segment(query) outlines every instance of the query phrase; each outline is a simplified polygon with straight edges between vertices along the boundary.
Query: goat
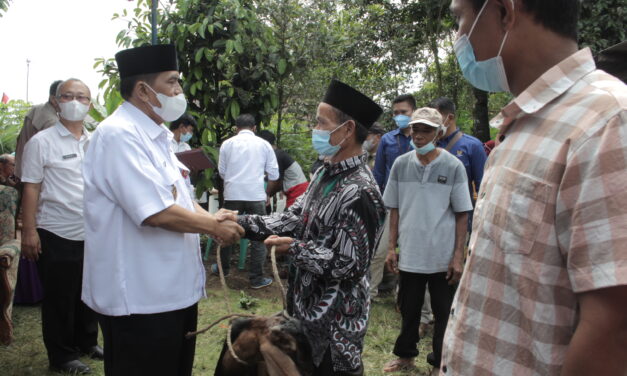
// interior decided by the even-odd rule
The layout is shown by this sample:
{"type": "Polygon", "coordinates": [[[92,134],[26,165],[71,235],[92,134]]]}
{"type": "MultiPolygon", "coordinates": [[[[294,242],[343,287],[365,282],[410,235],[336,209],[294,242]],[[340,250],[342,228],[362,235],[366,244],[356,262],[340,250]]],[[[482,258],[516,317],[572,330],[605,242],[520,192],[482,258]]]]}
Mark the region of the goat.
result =
{"type": "Polygon", "coordinates": [[[236,357],[229,351],[225,340],[215,371],[215,376],[309,376],[313,374],[313,365],[311,348],[300,321],[279,314],[269,317],[239,318],[233,321],[230,331],[233,351],[236,357]]]}

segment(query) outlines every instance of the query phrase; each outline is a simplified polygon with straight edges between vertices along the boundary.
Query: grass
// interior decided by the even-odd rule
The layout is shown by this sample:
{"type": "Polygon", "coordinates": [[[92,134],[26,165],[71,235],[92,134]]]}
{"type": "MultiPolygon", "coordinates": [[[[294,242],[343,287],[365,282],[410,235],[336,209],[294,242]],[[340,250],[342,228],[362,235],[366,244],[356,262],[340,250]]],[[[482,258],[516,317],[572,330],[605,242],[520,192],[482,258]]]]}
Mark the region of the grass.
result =
{"type": "MultiPolygon", "coordinates": [[[[45,348],[41,337],[40,306],[15,306],[13,314],[15,340],[9,347],[0,347],[0,376],[28,376],[57,375],[48,371],[48,365],[45,348]]],[[[385,375],[381,370],[386,362],[394,358],[392,349],[400,328],[400,315],[394,310],[394,299],[390,296],[381,298],[373,304],[365,344],[363,358],[366,376],[385,375]]],[[[278,287],[276,283],[266,289],[256,290],[249,289],[245,274],[232,267],[231,274],[226,280],[229,287],[229,304],[232,312],[251,313],[269,315],[278,312],[281,308],[281,301],[278,287]],[[241,291],[247,296],[258,299],[255,305],[247,311],[240,308],[241,291]]],[[[226,321],[205,333],[198,336],[193,375],[213,375],[216,364],[226,332],[226,321]]],[[[218,318],[228,313],[218,277],[207,275],[207,298],[199,302],[199,312],[198,329],[203,328],[218,318]]],[[[416,360],[416,370],[409,372],[401,372],[390,374],[395,376],[416,375],[428,375],[431,368],[426,362],[425,357],[431,350],[431,338],[427,337],[419,343],[420,354],[416,360]]],[[[83,357],[82,360],[92,368],[94,375],[104,375],[102,363],[83,357]]]]}

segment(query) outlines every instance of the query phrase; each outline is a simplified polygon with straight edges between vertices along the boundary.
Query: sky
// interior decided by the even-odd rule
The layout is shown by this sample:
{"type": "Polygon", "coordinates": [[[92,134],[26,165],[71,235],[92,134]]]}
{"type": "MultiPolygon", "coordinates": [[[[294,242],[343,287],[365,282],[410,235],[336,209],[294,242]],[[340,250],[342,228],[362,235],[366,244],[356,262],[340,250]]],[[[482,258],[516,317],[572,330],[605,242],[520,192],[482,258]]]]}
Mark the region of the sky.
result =
{"type": "Polygon", "coordinates": [[[120,0],[12,0],[7,11],[0,18],[0,97],[3,92],[11,99],[26,99],[27,64],[26,59],[30,60],[28,100],[33,104],[47,102],[49,86],[56,79],[64,80],[71,77],[83,80],[90,89],[93,97],[97,96],[99,83],[103,78],[93,67],[95,58],[103,57],[112,58],[120,48],[116,45],[115,36],[128,25],[126,20],[111,20],[113,13],[121,13],[124,9],[133,10],[136,1],[120,0]]]}

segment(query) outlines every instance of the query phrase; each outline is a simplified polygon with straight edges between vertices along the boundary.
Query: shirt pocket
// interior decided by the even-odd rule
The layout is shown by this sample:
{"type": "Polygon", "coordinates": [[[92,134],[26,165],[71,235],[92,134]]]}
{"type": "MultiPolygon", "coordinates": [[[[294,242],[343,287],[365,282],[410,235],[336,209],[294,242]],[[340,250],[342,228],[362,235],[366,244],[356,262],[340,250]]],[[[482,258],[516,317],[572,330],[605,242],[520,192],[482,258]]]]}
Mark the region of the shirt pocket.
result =
{"type": "Polygon", "coordinates": [[[481,208],[482,212],[481,223],[475,224],[488,238],[492,240],[502,252],[513,254],[529,254],[536,240],[537,235],[541,231],[551,189],[550,185],[540,179],[518,172],[506,167],[502,167],[490,182],[488,187],[482,192],[481,197],[486,196],[481,208]]]}

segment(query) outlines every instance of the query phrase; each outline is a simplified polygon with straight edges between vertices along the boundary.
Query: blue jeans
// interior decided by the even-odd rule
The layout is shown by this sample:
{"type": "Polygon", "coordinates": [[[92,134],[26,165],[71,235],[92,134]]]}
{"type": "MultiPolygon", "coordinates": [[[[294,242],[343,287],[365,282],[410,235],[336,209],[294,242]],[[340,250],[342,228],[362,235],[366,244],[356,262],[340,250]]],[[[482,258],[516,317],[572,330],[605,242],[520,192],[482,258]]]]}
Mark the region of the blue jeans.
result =
{"type": "MultiPolygon", "coordinates": [[[[249,278],[252,285],[260,284],[264,277],[263,274],[263,266],[266,255],[266,249],[262,241],[251,241],[250,263],[249,270],[249,278]]],[[[266,214],[265,201],[230,201],[224,200],[224,209],[237,210],[241,216],[241,214],[251,214],[264,215],[266,214]]],[[[221,255],[222,267],[225,274],[229,272],[230,266],[230,259],[233,246],[230,246],[221,248],[221,255]]]]}

